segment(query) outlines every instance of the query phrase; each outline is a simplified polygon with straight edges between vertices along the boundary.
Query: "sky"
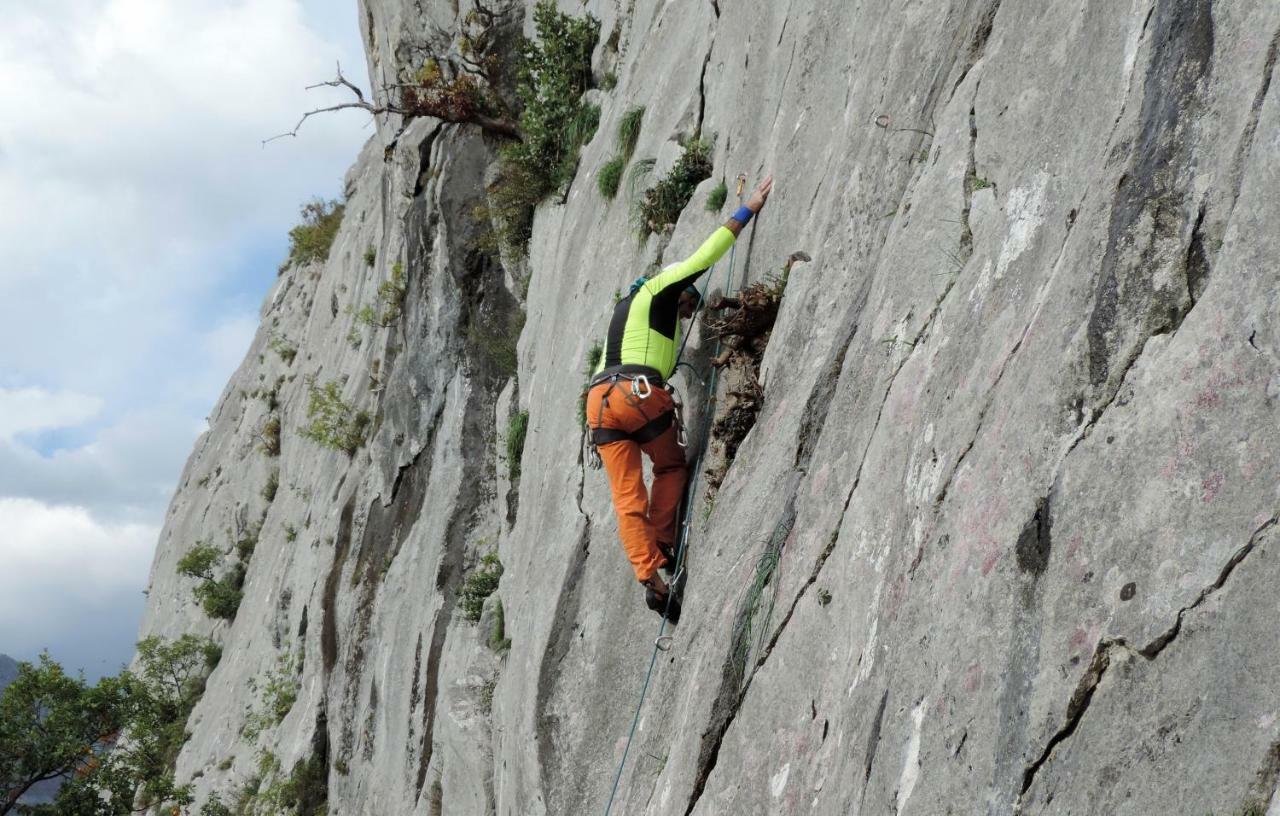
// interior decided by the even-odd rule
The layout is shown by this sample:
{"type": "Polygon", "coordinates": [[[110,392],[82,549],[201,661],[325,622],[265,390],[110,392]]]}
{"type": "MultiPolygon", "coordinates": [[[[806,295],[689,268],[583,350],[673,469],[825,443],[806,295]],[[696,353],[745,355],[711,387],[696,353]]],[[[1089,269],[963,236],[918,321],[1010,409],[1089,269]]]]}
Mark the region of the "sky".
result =
{"type": "Polygon", "coordinates": [[[262,140],[291,129],[303,111],[346,99],[334,89],[303,90],[306,85],[332,78],[339,60],[346,76],[368,87],[354,0],[0,0],[0,325],[0,652],[28,661],[44,650],[66,667],[94,677],[117,671],[131,657],[159,527],[185,461],[225,383],[243,358],[257,326],[259,305],[274,280],[301,204],[313,196],[336,197],[345,171],[372,130],[363,112],[347,111],[310,118],[296,139],[262,140]]]}

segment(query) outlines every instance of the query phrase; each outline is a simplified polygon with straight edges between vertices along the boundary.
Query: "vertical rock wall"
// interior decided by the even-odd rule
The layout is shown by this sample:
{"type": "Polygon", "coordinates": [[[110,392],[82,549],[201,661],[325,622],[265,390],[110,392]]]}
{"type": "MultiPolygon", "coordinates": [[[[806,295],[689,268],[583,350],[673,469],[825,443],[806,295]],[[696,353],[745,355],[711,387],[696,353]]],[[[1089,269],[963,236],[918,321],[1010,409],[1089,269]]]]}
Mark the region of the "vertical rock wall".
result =
{"type": "MultiPolygon", "coordinates": [[[[1134,0],[1027,5],[988,0],[895,2],[594,0],[560,5],[603,21],[597,68],[617,72],[616,89],[595,92],[603,117],[567,193],[539,208],[528,260],[505,269],[476,251],[473,216],[496,147],[464,126],[384,121],[349,174],[346,216],[328,263],[284,271],[264,305],[260,336],[218,404],[180,482],[157,552],[143,634],[210,633],[225,645],[178,763],[201,797],[240,791],[267,750],[287,769],[311,756],[325,760],[329,814],[583,814],[604,812],[658,629],[621,555],[604,476],[583,466],[576,407],[585,354],[603,332],[614,294],[641,271],[689,252],[723,217],[702,207],[715,182],[774,172],[778,192],[712,277],[718,289],[767,278],[796,250],[814,259],[794,269],[762,368],[765,404],[714,499],[694,503],[685,618],[658,659],[613,813],[1234,813],[1272,801],[1280,768],[1280,649],[1274,648],[1280,484],[1280,238],[1280,93],[1271,85],[1280,44],[1280,6],[1268,1],[1134,0]],[[594,188],[622,112],[646,106],[638,150],[662,174],[679,155],[678,139],[700,134],[714,143],[715,176],[701,186],[673,232],[636,243],[624,194],[608,205],[594,188]],[[261,520],[240,611],[232,625],[208,621],[174,564],[197,541],[231,544],[261,520]],[[351,457],[304,440],[309,378],[340,382],[344,398],[374,415],[372,441],[351,457]],[[408,274],[405,314],[389,328],[359,327],[350,312],[371,301],[397,261],[408,274]],[[457,605],[464,577],[494,548],[506,569],[479,625],[464,620],[457,605]],[[245,730],[281,660],[298,668],[299,697],[281,723],[245,730]],[[514,411],[530,415],[519,484],[509,485],[504,436],[514,411]],[[258,450],[273,388],[284,430],[279,458],[258,450]],[[499,597],[510,651],[487,646],[499,597]],[[291,363],[272,350],[273,337],[298,346],[291,363]],[[275,469],[280,486],[270,501],[262,491],[275,469]]],[[[468,2],[363,0],[360,11],[375,83],[389,81],[419,46],[455,32],[468,2]]],[[[701,428],[707,399],[700,381],[681,375],[691,428],[701,428]]],[[[709,348],[692,352],[704,377],[709,348]]]]}

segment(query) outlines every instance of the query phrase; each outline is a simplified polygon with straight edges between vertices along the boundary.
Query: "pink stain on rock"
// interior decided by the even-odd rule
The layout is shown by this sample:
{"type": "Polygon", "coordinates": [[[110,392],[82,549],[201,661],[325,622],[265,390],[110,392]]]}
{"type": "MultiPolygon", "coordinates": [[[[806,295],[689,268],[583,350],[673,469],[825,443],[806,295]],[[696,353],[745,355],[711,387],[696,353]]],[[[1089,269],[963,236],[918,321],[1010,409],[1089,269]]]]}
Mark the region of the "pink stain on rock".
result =
{"type": "Polygon", "coordinates": [[[988,576],[998,561],[1000,556],[999,551],[991,551],[986,557],[983,562],[981,570],[982,574],[984,577],[988,576]]]}
{"type": "Polygon", "coordinates": [[[966,670],[963,681],[963,687],[966,692],[971,694],[977,691],[981,685],[983,677],[983,670],[980,664],[975,662],[966,670]]]}
{"type": "Polygon", "coordinates": [[[1214,472],[1203,479],[1201,484],[1202,490],[1201,501],[1207,503],[1214,501],[1225,481],[1225,475],[1220,472],[1214,472]]]}

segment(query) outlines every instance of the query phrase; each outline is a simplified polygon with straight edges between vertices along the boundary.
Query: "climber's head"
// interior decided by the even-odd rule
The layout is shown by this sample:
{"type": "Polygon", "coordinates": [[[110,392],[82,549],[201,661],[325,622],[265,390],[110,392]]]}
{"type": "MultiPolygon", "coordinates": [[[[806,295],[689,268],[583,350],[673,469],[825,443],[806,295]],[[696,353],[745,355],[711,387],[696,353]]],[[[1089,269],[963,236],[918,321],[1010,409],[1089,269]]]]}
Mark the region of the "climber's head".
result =
{"type": "Polygon", "coordinates": [[[689,285],[681,294],[679,301],[679,314],[681,318],[688,319],[694,315],[701,300],[701,296],[695,286],[689,285]]]}

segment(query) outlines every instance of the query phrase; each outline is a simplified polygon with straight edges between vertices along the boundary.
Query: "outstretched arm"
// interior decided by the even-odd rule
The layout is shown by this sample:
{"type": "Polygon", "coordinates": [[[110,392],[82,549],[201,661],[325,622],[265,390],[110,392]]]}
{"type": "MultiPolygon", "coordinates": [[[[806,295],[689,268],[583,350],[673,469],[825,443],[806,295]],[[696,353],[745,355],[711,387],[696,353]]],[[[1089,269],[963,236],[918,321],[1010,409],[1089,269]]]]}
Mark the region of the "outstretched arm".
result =
{"type": "Polygon", "coordinates": [[[757,185],[744,205],[705,241],[699,249],[688,258],[669,267],[645,284],[654,294],[670,286],[682,284],[687,285],[714,264],[726,253],[751,217],[763,208],[771,192],[773,181],[771,174],[757,185]]]}

